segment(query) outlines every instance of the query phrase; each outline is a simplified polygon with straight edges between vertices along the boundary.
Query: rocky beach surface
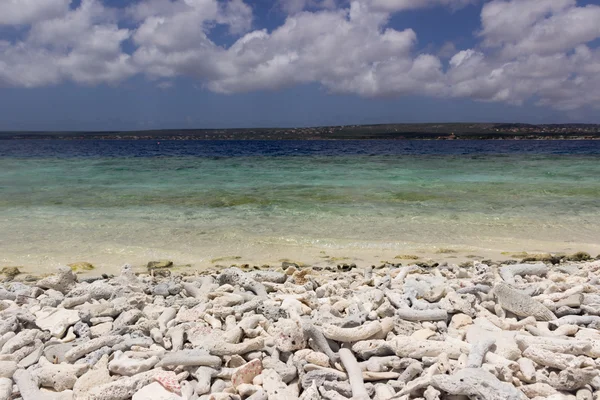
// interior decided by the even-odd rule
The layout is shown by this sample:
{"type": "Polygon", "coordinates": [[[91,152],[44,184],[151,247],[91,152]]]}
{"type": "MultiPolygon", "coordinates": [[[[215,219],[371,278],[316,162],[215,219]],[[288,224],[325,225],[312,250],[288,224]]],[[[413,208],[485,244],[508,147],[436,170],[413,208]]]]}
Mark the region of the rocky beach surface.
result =
{"type": "Polygon", "coordinates": [[[475,261],[467,265],[385,265],[363,269],[350,265],[330,269],[303,267],[287,263],[278,269],[229,268],[190,272],[171,272],[168,265],[152,264],[146,273],[136,273],[126,264],[118,276],[89,277],[76,275],[70,267],[62,267],[53,275],[28,282],[18,280],[17,271],[4,271],[7,281],[0,285],[0,399],[47,400],[202,400],[371,399],[453,399],[509,400],[514,399],[600,399],[600,260],[552,259],[511,264],[475,261]]]}

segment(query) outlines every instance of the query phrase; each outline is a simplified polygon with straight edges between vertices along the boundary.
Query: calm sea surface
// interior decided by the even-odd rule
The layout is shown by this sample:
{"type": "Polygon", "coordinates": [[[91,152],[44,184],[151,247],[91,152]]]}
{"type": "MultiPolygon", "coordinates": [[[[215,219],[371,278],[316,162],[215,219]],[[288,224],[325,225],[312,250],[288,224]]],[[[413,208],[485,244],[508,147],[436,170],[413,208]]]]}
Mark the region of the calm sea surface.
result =
{"type": "Polygon", "coordinates": [[[413,254],[422,257],[463,257],[473,255],[507,259],[507,252],[576,251],[600,252],[600,141],[159,141],[114,141],[0,140],[0,264],[44,268],[76,261],[89,261],[107,269],[128,262],[140,264],[154,258],[171,258],[177,262],[198,265],[235,262],[274,263],[284,259],[314,263],[338,262],[343,259],[366,263],[393,259],[397,255],[413,254]]]}

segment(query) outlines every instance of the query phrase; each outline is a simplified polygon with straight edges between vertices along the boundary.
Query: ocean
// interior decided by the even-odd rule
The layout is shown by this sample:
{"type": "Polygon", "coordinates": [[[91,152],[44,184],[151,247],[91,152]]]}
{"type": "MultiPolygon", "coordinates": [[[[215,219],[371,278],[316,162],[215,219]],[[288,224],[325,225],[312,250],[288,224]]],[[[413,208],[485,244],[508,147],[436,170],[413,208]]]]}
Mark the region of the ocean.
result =
{"type": "Polygon", "coordinates": [[[312,141],[0,140],[0,266],[15,265],[40,272],[75,261],[88,261],[104,271],[115,271],[126,262],[140,267],[150,260],[165,259],[200,267],[221,264],[278,264],[285,260],[316,265],[330,265],[353,262],[363,266],[385,262],[407,262],[408,258],[457,260],[490,258],[506,259],[515,253],[563,252],[588,251],[594,256],[600,252],[600,141],[414,141],[402,140],[312,141]]]}

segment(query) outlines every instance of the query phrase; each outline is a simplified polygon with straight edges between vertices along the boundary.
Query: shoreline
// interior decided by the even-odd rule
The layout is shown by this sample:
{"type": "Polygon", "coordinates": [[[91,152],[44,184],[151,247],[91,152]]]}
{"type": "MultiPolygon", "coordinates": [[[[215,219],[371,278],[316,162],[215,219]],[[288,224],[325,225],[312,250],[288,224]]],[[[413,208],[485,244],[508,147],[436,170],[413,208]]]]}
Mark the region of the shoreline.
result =
{"type": "Polygon", "coordinates": [[[282,137],[275,138],[255,137],[224,137],[204,138],[193,136],[134,136],[130,137],[96,136],[80,136],[74,137],[52,136],[48,136],[32,134],[31,136],[22,136],[4,137],[0,136],[0,140],[57,140],[62,141],[85,140],[108,141],[152,141],[156,140],[169,141],[310,141],[410,141],[595,141],[600,140],[600,136],[509,136],[511,135],[503,136],[470,136],[450,138],[448,136],[422,137],[366,137],[336,138],[320,137],[310,138],[300,137],[296,138],[282,137]]]}
{"type": "Polygon", "coordinates": [[[240,268],[245,271],[262,270],[275,270],[289,266],[300,268],[313,268],[317,270],[333,272],[353,268],[363,269],[370,268],[380,269],[392,267],[397,268],[411,265],[426,268],[433,268],[439,265],[456,265],[462,267],[471,266],[475,263],[500,264],[510,265],[518,263],[543,262],[551,265],[563,263],[600,260],[600,253],[579,250],[568,252],[529,252],[523,251],[501,252],[499,256],[488,256],[461,254],[450,248],[441,248],[424,256],[422,252],[404,253],[391,257],[381,257],[373,258],[363,257],[327,256],[312,260],[296,256],[285,258],[255,261],[239,256],[220,256],[203,262],[191,263],[172,258],[164,257],[149,258],[145,261],[129,262],[125,256],[120,264],[114,262],[110,264],[82,258],[74,258],[68,262],[54,262],[43,267],[22,265],[18,263],[0,263],[0,276],[11,277],[8,281],[33,282],[51,274],[57,268],[69,266],[73,272],[82,277],[113,276],[119,272],[124,264],[130,265],[134,274],[145,274],[152,270],[160,270],[175,274],[193,275],[198,273],[215,272],[228,268],[240,268]]]}
{"type": "Polygon", "coordinates": [[[465,123],[394,123],[297,127],[206,128],[127,130],[85,131],[8,131],[0,132],[0,139],[12,136],[22,139],[59,137],[64,138],[136,139],[169,140],[169,138],[179,140],[229,140],[234,139],[257,140],[319,140],[418,139],[457,140],[464,139],[541,139],[545,140],[562,139],[600,139],[600,124],[534,124],[512,123],[465,123]]]}

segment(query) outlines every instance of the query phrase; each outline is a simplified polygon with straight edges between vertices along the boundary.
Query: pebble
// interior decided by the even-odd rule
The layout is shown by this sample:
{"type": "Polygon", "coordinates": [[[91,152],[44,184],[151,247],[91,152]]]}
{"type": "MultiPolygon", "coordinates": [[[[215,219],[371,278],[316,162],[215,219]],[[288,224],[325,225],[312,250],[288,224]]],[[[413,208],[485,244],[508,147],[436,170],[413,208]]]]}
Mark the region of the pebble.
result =
{"type": "Polygon", "coordinates": [[[472,266],[442,265],[437,267],[387,265],[363,270],[354,266],[330,271],[286,265],[286,271],[244,271],[234,267],[194,276],[135,274],[127,264],[120,276],[80,282],[68,266],[34,284],[35,288],[19,281],[0,285],[0,398],[87,400],[334,399],[365,400],[475,398],[486,400],[518,400],[531,398],[600,399],[600,261],[566,261],[558,265],[539,263],[506,265],[474,262],[472,266]]]}

